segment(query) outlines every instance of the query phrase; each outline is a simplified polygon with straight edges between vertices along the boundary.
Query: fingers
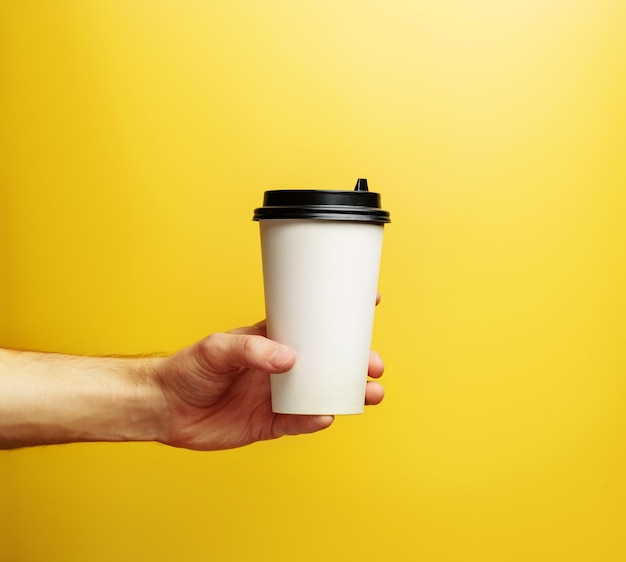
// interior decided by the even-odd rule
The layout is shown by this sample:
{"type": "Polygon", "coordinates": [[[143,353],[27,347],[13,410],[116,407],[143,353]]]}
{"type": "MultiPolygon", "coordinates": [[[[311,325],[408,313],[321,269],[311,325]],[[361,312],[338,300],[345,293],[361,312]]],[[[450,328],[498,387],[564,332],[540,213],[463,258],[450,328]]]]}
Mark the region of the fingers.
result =
{"type": "Polygon", "coordinates": [[[377,291],[376,300],[376,305],[380,304],[382,297],[380,291],[377,291]]]}
{"type": "Polygon", "coordinates": [[[381,358],[377,352],[371,350],[370,355],[368,370],[368,376],[372,378],[379,378],[383,375],[384,369],[384,364],[381,358]]]}
{"type": "Polygon", "coordinates": [[[313,433],[327,428],[334,422],[334,417],[329,415],[304,415],[276,414],[274,419],[273,428],[273,434],[275,438],[281,437],[287,435],[295,435],[313,433]]]}
{"type": "MultiPolygon", "coordinates": [[[[328,415],[318,415],[314,416],[304,415],[298,415],[276,414],[273,425],[273,436],[276,438],[288,435],[297,435],[317,432],[327,428],[334,422],[334,416],[328,415]]],[[[366,389],[365,405],[376,405],[381,403],[384,397],[384,389],[380,384],[374,381],[368,381],[366,389]]]]}
{"type": "MultiPolygon", "coordinates": [[[[384,388],[377,381],[368,381],[366,388],[365,405],[376,405],[381,403],[384,397],[384,388]]],[[[383,375],[384,369],[384,364],[378,353],[371,350],[368,372],[369,377],[377,379],[383,375]]]]}
{"type": "Polygon", "coordinates": [[[211,371],[221,373],[236,371],[242,368],[252,368],[267,372],[279,373],[289,370],[295,362],[295,352],[290,348],[277,343],[259,335],[232,333],[215,333],[202,340],[197,346],[198,359],[202,366],[211,371]]]}
{"type": "Polygon", "coordinates": [[[239,328],[231,330],[227,333],[232,334],[240,334],[259,335],[267,337],[266,320],[263,320],[253,325],[239,328]]]}
{"type": "Polygon", "coordinates": [[[384,397],[384,389],[378,382],[372,381],[368,381],[366,388],[365,401],[365,405],[377,405],[381,403],[384,397]]]}
{"type": "MultiPolygon", "coordinates": [[[[287,435],[295,435],[312,433],[326,429],[334,422],[334,416],[326,415],[318,415],[314,416],[304,415],[298,415],[276,414],[273,425],[273,434],[275,438],[281,437],[287,435]]],[[[365,405],[377,405],[381,403],[384,397],[384,389],[378,382],[372,381],[368,381],[366,386],[365,405]]]]}

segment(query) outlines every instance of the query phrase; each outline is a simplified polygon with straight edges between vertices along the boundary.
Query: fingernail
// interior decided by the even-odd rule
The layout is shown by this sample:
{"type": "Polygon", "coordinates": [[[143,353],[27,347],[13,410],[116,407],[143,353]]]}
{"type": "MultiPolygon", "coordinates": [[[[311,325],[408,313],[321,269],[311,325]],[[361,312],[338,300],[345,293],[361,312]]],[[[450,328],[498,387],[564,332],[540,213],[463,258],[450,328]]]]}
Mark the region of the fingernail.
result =
{"type": "Polygon", "coordinates": [[[288,349],[284,347],[279,347],[275,352],[270,359],[270,365],[275,368],[280,369],[285,367],[292,362],[293,358],[293,352],[288,349]]]}

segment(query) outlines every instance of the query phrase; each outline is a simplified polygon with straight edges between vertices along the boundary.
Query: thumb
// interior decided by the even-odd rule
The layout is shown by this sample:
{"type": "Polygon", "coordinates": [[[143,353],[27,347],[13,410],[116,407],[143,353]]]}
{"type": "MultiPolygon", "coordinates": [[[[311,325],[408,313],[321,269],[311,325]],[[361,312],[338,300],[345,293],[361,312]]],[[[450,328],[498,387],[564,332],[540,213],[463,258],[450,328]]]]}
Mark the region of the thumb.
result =
{"type": "Polygon", "coordinates": [[[242,368],[252,368],[267,372],[280,373],[288,370],[294,365],[296,358],[295,352],[290,348],[259,335],[249,335],[226,333],[215,333],[199,342],[200,360],[204,367],[211,371],[218,373],[226,373],[236,371],[242,368]]]}

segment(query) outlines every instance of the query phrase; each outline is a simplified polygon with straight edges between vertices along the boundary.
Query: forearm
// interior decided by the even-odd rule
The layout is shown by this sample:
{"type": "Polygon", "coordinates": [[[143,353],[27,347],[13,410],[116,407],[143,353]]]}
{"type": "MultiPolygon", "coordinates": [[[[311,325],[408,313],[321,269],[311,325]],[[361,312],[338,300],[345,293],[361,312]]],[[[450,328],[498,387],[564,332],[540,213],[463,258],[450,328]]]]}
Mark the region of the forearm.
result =
{"type": "Polygon", "coordinates": [[[0,349],[0,448],[5,449],[25,446],[92,441],[150,441],[158,439],[163,430],[165,403],[161,392],[152,375],[157,358],[101,358],[15,351],[0,349]]]}

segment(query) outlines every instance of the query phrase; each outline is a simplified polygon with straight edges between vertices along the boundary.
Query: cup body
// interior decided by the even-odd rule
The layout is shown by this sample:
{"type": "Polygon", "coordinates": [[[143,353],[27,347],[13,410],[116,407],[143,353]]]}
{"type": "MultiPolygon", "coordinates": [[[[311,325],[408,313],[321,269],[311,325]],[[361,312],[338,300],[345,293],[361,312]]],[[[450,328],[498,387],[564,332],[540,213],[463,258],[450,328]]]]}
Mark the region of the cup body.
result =
{"type": "Polygon", "coordinates": [[[384,225],[365,222],[334,220],[290,219],[260,220],[261,243],[268,337],[291,347],[298,353],[296,363],[288,373],[271,375],[272,408],[274,412],[292,414],[357,414],[363,412],[384,225]]]}

